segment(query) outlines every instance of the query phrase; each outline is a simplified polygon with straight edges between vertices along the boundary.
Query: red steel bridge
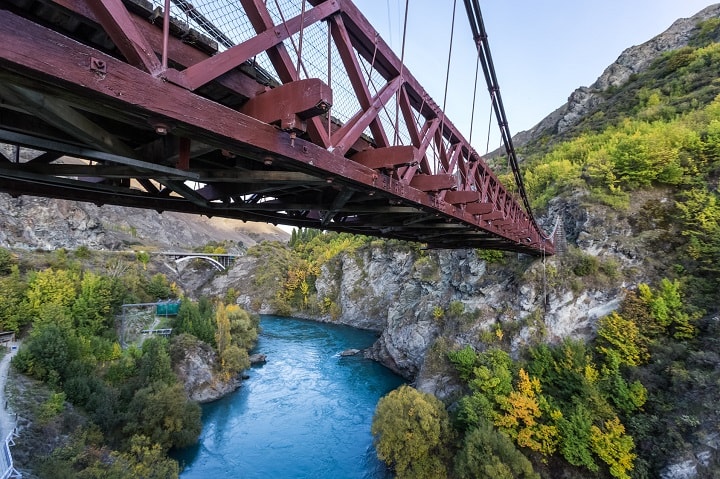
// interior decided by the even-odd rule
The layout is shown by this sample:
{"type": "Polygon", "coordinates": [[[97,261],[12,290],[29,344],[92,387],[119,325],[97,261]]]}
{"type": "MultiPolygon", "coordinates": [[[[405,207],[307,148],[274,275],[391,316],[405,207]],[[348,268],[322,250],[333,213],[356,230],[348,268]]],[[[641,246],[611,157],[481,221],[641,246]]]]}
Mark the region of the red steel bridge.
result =
{"type": "Polygon", "coordinates": [[[0,190],[15,195],[32,195],[199,214],[347,232],[421,242],[432,248],[490,248],[538,255],[554,253],[553,240],[540,229],[529,208],[507,126],[477,0],[464,0],[477,49],[516,182],[515,194],[507,189],[404,65],[350,0],[0,0],[0,143],[15,145],[12,153],[0,154],[0,190]]]}

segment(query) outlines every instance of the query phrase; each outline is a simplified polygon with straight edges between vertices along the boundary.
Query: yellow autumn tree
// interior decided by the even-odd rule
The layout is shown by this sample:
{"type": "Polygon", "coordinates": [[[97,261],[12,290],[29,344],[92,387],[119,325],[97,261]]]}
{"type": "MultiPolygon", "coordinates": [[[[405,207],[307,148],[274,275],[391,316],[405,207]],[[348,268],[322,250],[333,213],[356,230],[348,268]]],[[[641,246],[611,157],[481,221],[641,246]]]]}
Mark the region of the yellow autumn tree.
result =
{"type": "MultiPolygon", "coordinates": [[[[540,381],[536,378],[531,378],[525,370],[521,368],[516,387],[508,396],[497,398],[500,410],[494,422],[495,426],[515,440],[519,446],[528,448],[548,456],[556,451],[559,440],[557,427],[553,424],[547,424],[541,421],[543,414],[543,409],[549,409],[546,400],[542,397],[540,381]]],[[[552,411],[549,419],[554,422],[560,417],[559,411],[552,411]]]]}
{"type": "Polygon", "coordinates": [[[222,375],[227,380],[250,366],[248,353],[246,348],[252,345],[257,337],[257,331],[248,313],[236,305],[225,305],[219,301],[216,311],[216,323],[217,327],[215,337],[218,353],[220,358],[222,375]]]}
{"type": "Polygon", "coordinates": [[[607,356],[610,350],[614,351],[617,354],[621,364],[626,364],[630,366],[637,366],[646,361],[649,356],[648,352],[643,344],[639,329],[633,321],[625,319],[614,311],[609,315],[604,317],[599,321],[598,328],[598,351],[607,356]]]}
{"type": "Polygon", "coordinates": [[[592,449],[609,467],[611,475],[619,479],[629,479],[630,475],[627,473],[633,469],[636,456],[633,452],[634,444],[632,437],[626,434],[624,426],[617,417],[613,419],[605,422],[602,429],[592,424],[590,439],[592,449]]]}

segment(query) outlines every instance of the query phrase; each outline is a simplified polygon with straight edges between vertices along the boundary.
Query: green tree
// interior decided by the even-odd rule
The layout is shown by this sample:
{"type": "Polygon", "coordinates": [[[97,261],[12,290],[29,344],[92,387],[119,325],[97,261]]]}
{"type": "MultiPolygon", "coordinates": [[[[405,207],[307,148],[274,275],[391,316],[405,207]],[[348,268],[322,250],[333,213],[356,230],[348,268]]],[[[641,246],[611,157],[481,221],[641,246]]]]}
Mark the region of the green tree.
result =
{"type": "Polygon", "coordinates": [[[215,336],[216,328],[214,319],[212,313],[212,308],[206,308],[207,301],[196,303],[186,298],[182,298],[180,306],[174,324],[175,331],[179,334],[186,333],[190,334],[211,345],[215,346],[215,336]]]}
{"type": "Polygon", "coordinates": [[[230,323],[230,332],[232,343],[244,349],[249,350],[255,345],[258,336],[259,320],[259,316],[252,315],[236,304],[226,305],[225,309],[230,323]]]}
{"type": "Polygon", "coordinates": [[[531,463],[515,446],[509,437],[493,429],[491,425],[483,421],[479,426],[472,429],[468,432],[462,442],[462,446],[455,458],[455,464],[453,477],[460,479],[540,479],[540,475],[535,472],[531,463]]]}
{"type": "Polygon", "coordinates": [[[593,450],[609,467],[611,475],[620,479],[630,479],[628,472],[632,470],[636,455],[632,452],[634,449],[634,443],[632,437],[626,434],[624,427],[617,417],[605,422],[602,429],[594,425],[591,428],[591,435],[590,439],[593,450]]]}
{"type": "Polygon", "coordinates": [[[156,382],[160,382],[164,384],[174,384],[177,380],[172,370],[170,356],[167,349],[167,340],[160,338],[150,338],[142,344],[142,355],[139,359],[138,363],[138,374],[139,384],[146,385],[156,382]]]}
{"type": "Polygon", "coordinates": [[[23,307],[23,302],[27,285],[22,279],[17,266],[12,266],[11,271],[9,275],[0,277],[0,304],[0,328],[5,331],[12,331],[19,332],[20,328],[29,322],[31,317],[23,307]]]}
{"type": "Polygon", "coordinates": [[[6,275],[11,273],[13,266],[17,264],[17,261],[10,251],[4,248],[0,248],[0,275],[6,275]]]}
{"type": "Polygon", "coordinates": [[[164,274],[159,273],[152,276],[145,289],[148,296],[154,300],[161,300],[173,298],[175,297],[172,286],[164,274]]]}
{"type": "Polygon", "coordinates": [[[75,300],[76,294],[77,275],[67,270],[57,270],[49,268],[36,273],[31,277],[26,294],[29,308],[28,312],[34,316],[38,316],[43,306],[49,304],[56,305],[69,312],[71,307],[75,300]]]}
{"type": "Polygon", "coordinates": [[[577,466],[583,466],[594,472],[598,471],[599,468],[593,456],[590,439],[593,420],[589,410],[578,400],[572,410],[558,421],[558,428],[561,440],[560,441],[559,450],[563,457],[571,464],[577,466]]]}
{"type": "Polygon", "coordinates": [[[156,382],[138,390],[128,406],[127,422],[122,431],[128,435],[145,435],[151,442],[159,445],[166,451],[173,447],[184,447],[194,444],[199,436],[202,427],[200,418],[201,412],[198,403],[187,400],[186,395],[181,385],[177,383],[170,385],[156,382]]]}
{"type": "Polygon", "coordinates": [[[250,362],[247,350],[241,348],[234,344],[230,344],[221,354],[221,361],[223,369],[223,373],[227,379],[237,375],[240,372],[250,367],[250,362]]]}
{"type": "Polygon", "coordinates": [[[452,440],[451,428],[448,416],[442,403],[432,395],[421,393],[406,384],[382,397],[377,406],[371,429],[374,438],[378,457],[394,470],[398,479],[431,479],[448,477],[447,462],[450,455],[449,447],[452,440]]]}
{"type": "Polygon", "coordinates": [[[499,407],[499,402],[513,391],[512,384],[513,376],[512,371],[513,365],[512,360],[507,353],[499,349],[491,349],[475,356],[475,367],[469,372],[471,361],[471,349],[466,348],[451,356],[451,360],[458,364],[465,372],[460,374],[468,378],[468,384],[471,394],[462,398],[459,402],[458,413],[458,420],[466,426],[478,426],[483,419],[494,421],[499,407]]]}
{"type": "Polygon", "coordinates": [[[90,272],[85,272],[80,283],[80,291],[72,306],[72,316],[74,324],[79,333],[89,336],[97,335],[112,326],[112,308],[114,299],[112,279],[90,272]]]}
{"type": "Polygon", "coordinates": [[[142,479],[173,479],[179,477],[179,467],[177,462],[167,457],[160,444],[153,444],[151,440],[145,436],[137,435],[131,438],[130,443],[130,447],[127,452],[114,454],[115,460],[107,473],[110,477],[114,477],[112,473],[117,473],[119,477],[130,477],[142,479]]]}
{"type": "Polygon", "coordinates": [[[463,381],[468,382],[473,377],[474,371],[478,361],[478,357],[474,349],[470,345],[466,345],[464,348],[456,351],[452,351],[447,354],[450,361],[455,367],[463,381]]]}
{"type": "MultiPolygon", "coordinates": [[[[695,336],[696,328],[692,323],[693,319],[688,313],[684,304],[681,285],[678,280],[672,281],[664,277],[652,302],[651,308],[655,311],[655,303],[662,303],[665,314],[663,318],[664,322],[668,323],[672,335],[677,339],[689,339],[695,336]]],[[[717,230],[720,234],[720,229],[717,230]]]]}
{"type": "Polygon", "coordinates": [[[137,252],[136,253],[136,259],[143,265],[143,269],[146,270],[147,268],[147,264],[148,264],[150,260],[150,256],[148,252],[144,251],[139,251],[137,252]]]}

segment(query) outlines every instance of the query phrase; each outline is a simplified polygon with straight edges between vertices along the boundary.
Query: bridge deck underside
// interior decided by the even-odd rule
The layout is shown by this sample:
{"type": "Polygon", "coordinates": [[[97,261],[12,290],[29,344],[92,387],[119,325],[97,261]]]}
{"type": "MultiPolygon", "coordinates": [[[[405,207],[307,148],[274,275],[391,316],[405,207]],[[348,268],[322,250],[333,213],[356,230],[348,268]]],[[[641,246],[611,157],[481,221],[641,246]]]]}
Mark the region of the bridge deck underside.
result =
{"type": "MultiPolygon", "coordinates": [[[[359,82],[360,75],[346,73],[357,93],[358,111],[341,120],[325,111],[333,101],[326,82],[301,81],[283,42],[260,46],[275,68],[273,73],[230,57],[231,66],[188,68],[213,58],[227,59],[241,48],[216,53],[217,43],[196,33],[188,44],[188,32],[173,22],[166,49],[169,68],[157,69],[163,42],[162,19],[148,22],[148,2],[109,0],[0,0],[0,142],[21,147],[27,155],[0,154],[0,190],[15,195],[34,195],[169,211],[174,211],[347,232],[426,243],[430,248],[491,248],[536,254],[552,252],[552,245],[449,122],[438,128],[439,110],[410,74],[397,72],[397,60],[384,44],[367,43],[374,33],[349,1],[312,1],[313,8],[303,15],[319,17],[333,34],[335,53],[347,66],[372,56],[372,68],[381,73],[387,83],[371,91],[359,82]],[[399,105],[404,121],[405,145],[393,144],[375,112],[391,102],[399,105]],[[290,91],[265,102],[264,91],[290,91]],[[214,76],[202,77],[216,68],[214,76]]],[[[259,32],[253,41],[261,43],[263,28],[271,31],[259,0],[241,0],[259,32]]]]}

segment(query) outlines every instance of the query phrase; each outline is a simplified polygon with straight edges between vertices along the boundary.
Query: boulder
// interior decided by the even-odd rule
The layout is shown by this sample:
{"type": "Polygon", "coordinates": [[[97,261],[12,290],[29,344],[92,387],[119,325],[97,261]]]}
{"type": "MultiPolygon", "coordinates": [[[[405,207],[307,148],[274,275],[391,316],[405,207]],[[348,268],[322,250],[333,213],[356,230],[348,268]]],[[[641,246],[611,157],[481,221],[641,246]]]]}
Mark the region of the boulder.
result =
{"type": "Polygon", "coordinates": [[[265,354],[253,354],[249,356],[249,360],[252,366],[253,365],[263,364],[267,362],[267,358],[265,354]]]}

